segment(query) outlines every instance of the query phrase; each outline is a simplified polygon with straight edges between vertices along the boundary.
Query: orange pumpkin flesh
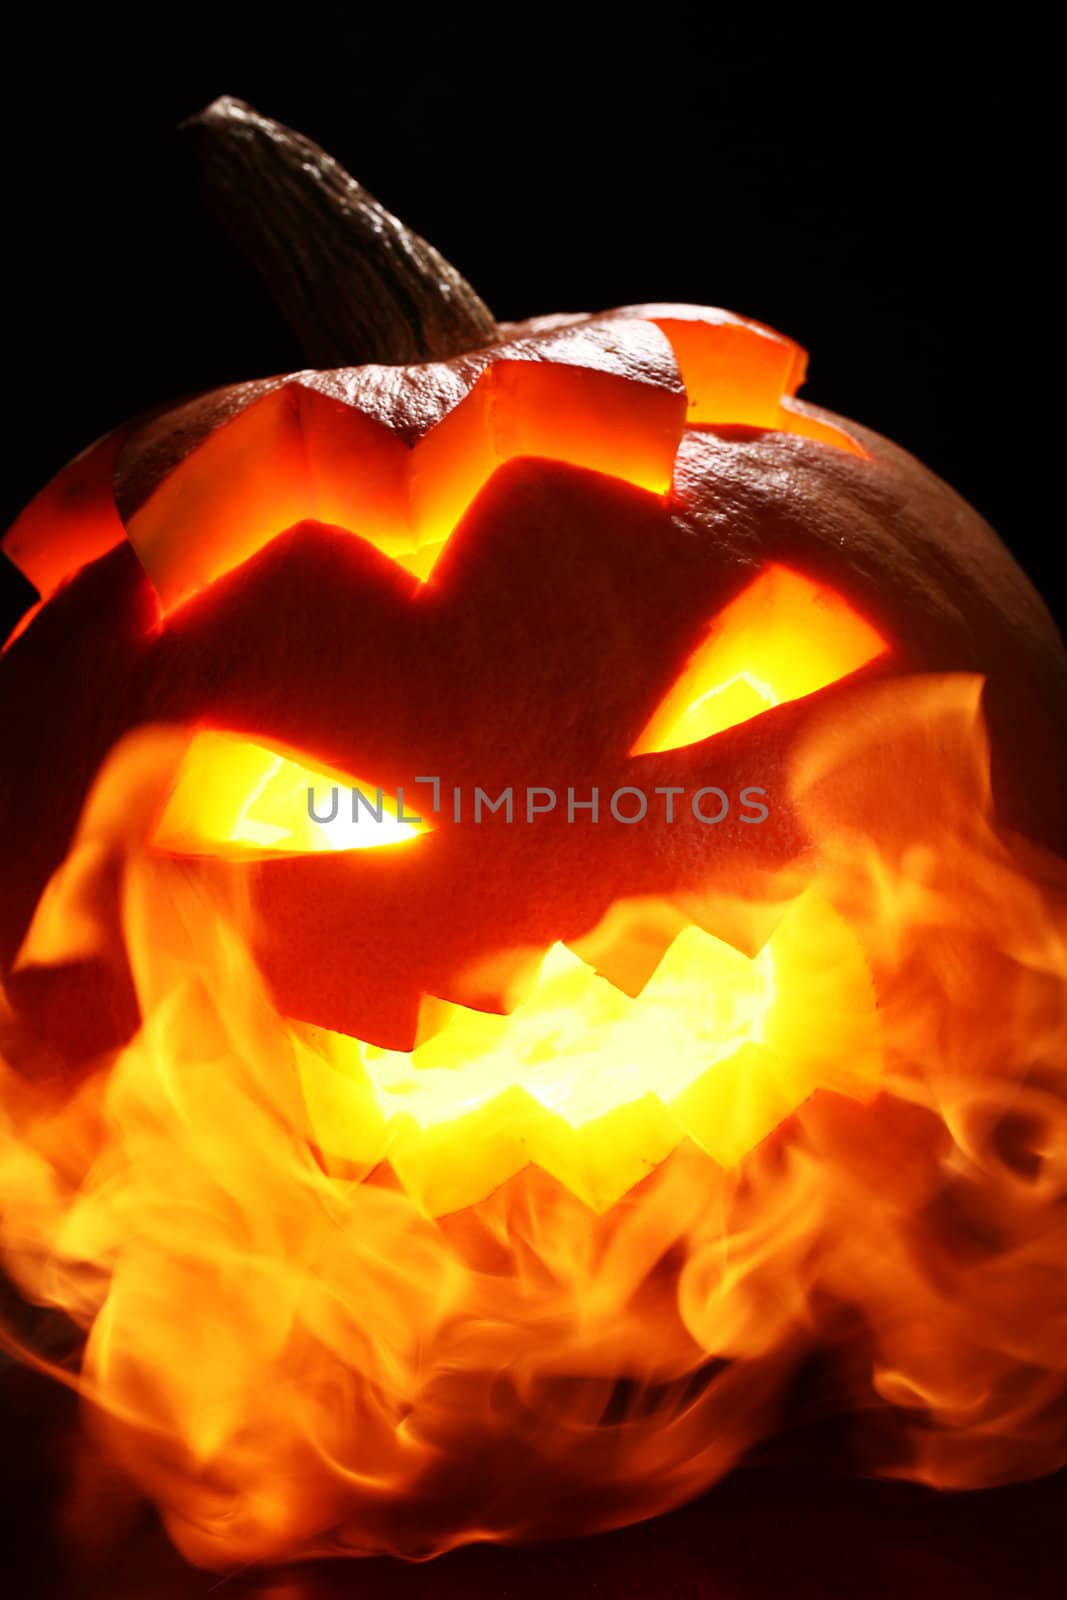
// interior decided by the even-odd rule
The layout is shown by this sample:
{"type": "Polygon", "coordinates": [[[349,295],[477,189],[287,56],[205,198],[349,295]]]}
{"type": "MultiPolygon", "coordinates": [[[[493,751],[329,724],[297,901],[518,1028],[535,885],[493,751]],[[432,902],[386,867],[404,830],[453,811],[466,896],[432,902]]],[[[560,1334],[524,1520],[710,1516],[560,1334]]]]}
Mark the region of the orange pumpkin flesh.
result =
{"type": "MultiPolygon", "coordinates": [[[[527,1299],[525,1252],[565,1279],[552,1229],[634,1261],[624,1321],[652,1341],[662,1272],[652,1217],[723,1198],[731,1167],[789,1162],[790,1114],[816,1095],[813,1128],[843,1162],[840,1125],[869,1113],[884,1070],[879,983],[889,961],[823,894],[822,868],[861,834],[899,851],[928,826],[906,783],[945,751],[946,781],[969,766],[953,740],[982,679],[997,824],[1053,849],[1062,847],[1065,655],[1042,604],[984,522],[920,465],[872,433],[795,400],[805,357],[787,338],[719,310],[661,304],[522,324],[448,360],[298,373],[217,392],[126,430],[83,455],[22,514],[3,546],[44,599],[0,658],[0,748],[17,773],[22,802],[9,819],[0,955],[24,1076],[61,1074],[81,1118],[113,1050],[128,1063],[165,1027],[176,971],[200,974],[182,999],[216,1049],[237,1015],[259,1037],[308,1166],[293,1205],[294,1253],[335,1250],[305,1210],[313,1185],[348,1208],[353,1185],[426,1275],[411,1305],[375,1314],[358,1338],[385,1349],[394,1314],[416,1331],[463,1262],[506,1334],[504,1348],[449,1383],[451,1352],[420,1376],[442,1409],[408,1398],[428,1451],[409,1471],[405,1423],[358,1391],[381,1474],[358,1495],[323,1485],[315,1452],[348,1462],[352,1442],[325,1405],[315,1445],[285,1426],[267,1453],[290,1497],[279,1511],[223,1456],[218,1485],[198,1463],[195,1425],[146,1458],[115,1422],[120,1449],[192,1558],[217,1564],[336,1547],[329,1529],[355,1523],[350,1548],[423,1553],[459,1539],[612,1524],[673,1503],[711,1479],[744,1446],[789,1364],[789,1338],[749,1383],[736,1368],[684,1410],[681,1394],[715,1349],[689,1271],[662,1329],[661,1378],[675,1399],[640,1425],[641,1451],[619,1463],[570,1399],[567,1339],[550,1370],[522,1379],[539,1313],[527,1299]],[[560,804],[528,823],[470,814],[475,789],[591,793],[739,790],[756,783],[772,801],[760,827],[656,810],[638,824],[568,820],[560,804]],[[428,805],[420,774],[441,777],[446,805],[387,848],[348,849],[283,811],[310,773],[428,805]],[[840,725],[863,750],[862,772],[798,777],[821,730],[840,725]],[[242,962],[219,925],[196,921],[213,897],[241,908],[250,1000],[235,999],[228,982],[242,962]],[[909,768],[909,685],[931,674],[960,674],[928,689],[932,732],[909,768]],[[496,1360],[512,1384],[499,1415],[479,1409],[496,1360]],[[238,1527],[220,1535],[207,1510],[215,1493],[239,1506],[238,1527]],[[536,1491],[552,1507],[524,1520],[515,1503],[536,1491]],[[523,1440],[522,1468],[502,1466],[512,1437],[523,1440]],[[172,1478],[198,1486],[176,1512],[172,1478]],[[532,1426],[541,1396],[557,1437],[532,1426]],[[723,999],[706,1039],[700,1006],[723,999]],[[226,1004],[200,991],[214,970],[226,1004]],[[892,730],[884,758],[869,730],[892,730]]],[[[227,1087],[200,1081],[192,1055],[189,1094],[205,1115],[226,1117],[227,1087]]],[[[198,1258],[180,1243],[171,1293],[194,1292],[198,1258]]],[[[128,1360],[137,1393],[145,1351],[117,1336],[116,1371],[128,1360]]],[[[138,1289],[137,1316],[165,1322],[165,1303],[138,1289]]],[[[924,1125],[916,1148],[934,1151],[942,1134],[924,1125]]]]}
{"type": "MultiPolygon", "coordinates": [[[[394,368],[383,400],[383,368],[280,382],[201,405],[224,418],[146,494],[143,459],[159,460],[162,440],[188,444],[190,409],[132,434],[118,464],[138,477],[138,508],[126,514],[132,540],[85,569],[9,650],[4,667],[31,688],[6,696],[6,749],[27,751],[26,791],[64,772],[64,803],[28,808],[3,930],[9,961],[25,931],[26,917],[65,847],[88,779],[124,729],[155,721],[204,724],[287,745],[338,771],[409,789],[417,774],[444,774],[452,786],[599,785],[607,796],[622,784],[773,782],[809,703],[835,686],[760,713],[757,722],[675,750],[631,756],[650,717],[678,687],[697,642],[771,564],[802,575],[886,642],[884,655],[856,646],[860,672],[984,671],[1002,817],[1053,844],[1062,814],[1056,767],[1034,775],[1023,753],[1053,741],[1062,658],[1044,610],[988,530],[949,491],[873,437],[847,451],[776,430],[735,439],[683,425],[682,380],[656,324],[596,318],[594,333],[612,328],[611,351],[568,326],[522,340],[543,358],[511,363],[508,346],[457,362],[468,393],[436,426],[455,440],[451,476],[428,478],[419,454],[435,444],[432,407],[455,400],[457,383],[436,370],[414,369],[408,391],[394,368]],[[515,420],[526,373],[555,375],[545,423],[567,460],[505,456],[539,425],[515,420]],[[376,476],[362,466],[400,450],[392,475],[418,486],[394,495],[410,511],[406,534],[382,532],[376,476]],[[300,517],[332,509],[346,481],[369,493],[369,538],[300,517]],[[284,409],[294,460],[321,464],[322,478],[275,489],[287,458],[275,433],[281,401],[326,390],[335,398],[284,409]],[[517,386],[493,411],[501,465],[486,461],[479,393],[499,363],[517,386]],[[586,465],[617,435],[628,442],[613,475],[586,465]],[[630,484],[629,475],[670,477],[665,447],[676,450],[673,484],[662,493],[630,484]],[[442,517],[489,472],[442,546],[442,517]],[[67,723],[73,748],[42,747],[34,731],[67,723]],[[613,384],[612,429],[597,435],[604,391],[613,384]],[[337,446],[353,426],[348,478],[337,446]],[[262,486],[253,469],[262,448],[269,466],[262,486]],[[406,570],[434,553],[427,578],[406,570]],[[617,427],[631,399],[630,429],[617,427]],[[498,666],[521,661],[516,678],[498,666]]],[[[706,877],[707,830],[693,820],[658,831],[673,865],[665,878],[655,830],[563,828],[555,818],[550,849],[524,829],[494,832],[500,872],[485,866],[485,829],[452,834],[446,818],[414,862],[293,859],[260,868],[264,962],[284,1010],[398,1048],[408,1047],[420,993],[449,993],[450,974],[509,942],[538,947],[579,936],[621,895],[689,891],[706,877]],[[412,959],[409,991],[363,972],[377,999],[368,1008],[342,954],[372,907],[385,967],[399,938],[412,959]],[[318,940],[289,937],[305,918],[325,918],[335,959],[323,959],[318,940]],[[418,893],[390,886],[395,873],[418,875],[418,893]],[[471,896],[471,916],[454,917],[456,893],[471,896]],[[530,890],[515,898],[530,853],[530,890]],[[577,871],[590,847],[601,866],[577,871]],[[354,879],[346,897],[329,889],[354,879]]],[[[782,862],[800,843],[782,807],[757,831],[730,817],[714,833],[717,880],[724,885],[782,862]]],[[[34,505],[8,537],[28,575],[56,581],[33,531],[51,525],[34,505]]],[[[57,541],[60,551],[94,550],[117,526],[100,513],[57,541]]],[[[710,364],[724,325],[718,312],[661,321],[685,329],[689,352],[706,329],[710,364]]],[[[793,349],[754,329],[750,412],[764,416],[762,348],[793,349]]],[[[741,404],[745,324],[733,323],[731,399],[741,404]]]]}

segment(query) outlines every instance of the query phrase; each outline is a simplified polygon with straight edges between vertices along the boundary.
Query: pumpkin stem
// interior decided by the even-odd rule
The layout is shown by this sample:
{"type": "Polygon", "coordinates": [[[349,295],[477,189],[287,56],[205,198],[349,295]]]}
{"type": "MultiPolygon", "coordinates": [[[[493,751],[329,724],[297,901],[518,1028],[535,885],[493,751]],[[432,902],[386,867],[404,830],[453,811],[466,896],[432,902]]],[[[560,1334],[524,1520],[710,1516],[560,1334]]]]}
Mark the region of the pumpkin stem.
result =
{"type": "Polygon", "coordinates": [[[405,364],[447,358],[492,342],[497,334],[493,316],[469,284],[437,251],[385,209],[334,160],[311,141],[229,96],[220,98],[181,126],[193,155],[208,202],[232,238],[256,267],[313,365],[327,368],[368,363],[405,364]]]}

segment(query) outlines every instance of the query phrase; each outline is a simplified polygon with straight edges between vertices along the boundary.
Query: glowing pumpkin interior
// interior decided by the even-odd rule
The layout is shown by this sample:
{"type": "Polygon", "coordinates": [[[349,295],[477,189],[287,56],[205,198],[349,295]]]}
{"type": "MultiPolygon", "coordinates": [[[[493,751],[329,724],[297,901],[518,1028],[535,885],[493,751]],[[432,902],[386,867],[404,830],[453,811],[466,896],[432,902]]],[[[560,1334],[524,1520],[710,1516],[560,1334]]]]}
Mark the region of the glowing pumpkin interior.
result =
{"type": "MultiPolygon", "coordinates": [[[[414,1050],[389,1050],[339,1032],[292,1024],[314,1137],[324,1157],[368,1173],[384,1159],[430,1213],[450,1212],[479,1200],[532,1160],[598,1211],[610,1206],[687,1137],[722,1164],[734,1164],[822,1084],[865,1098],[878,1078],[879,1046],[871,981],[857,943],[834,910],[812,891],[780,909],[777,929],[755,954],[744,954],[653,898],[612,910],[613,943],[638,947],[651,936],[653,955],[614,963],[638,974],[622,988],[574,950],[556,942],[498,1014],[424,995],[414,1050]]],[[[337,374],[315,387],[296,380],[271,387],[183,458],[130,518],[126,531],[168,614],[259,552],[280,531],[309,517],[346,528],[425,582],[463,513],[503,461],[537,454],[620,478],[657,496],[667,493],[683,428],[724,424],[794,431],[861,455],[851,437],[791,407],[805,361],[791,341],[727,314],[665,307],[634,322],[609,318],[470,364],[459,392],[449,373],[431,425],[398,429],[376,400],[337,374]],[[620,334],[648,347],[669,375],[649,382],[619,360],[620,334]]],[[[200,728],[190,738],[151,831],[157,853],[238,863],[351,851],[417,848],[433,826],[366,774],[341,772],[304,751],[219,728],[200,728]]],[[[881,636],[829,587],[775,563],[758,572],[714,618],[630,752],[633,756],[685,748],[843,679],[885,652],[881,636]]],[[[86,453],[13,529],[5,547],[47,595],[75,565],[111,547],[124,533],[98,483],[115,450],[107,442],[86,453]],[[63,538],[50,536],[60,510],[63,538]]],[[[51,892],[26,947],[38,955],[62,921],[51,892]]],[[[604,941],[595,929],[581,945],[587,955],[604,941]]]]}
{"type": "Polygon", "coordinates": [[[113,435],[84,452],[22,514],[4,537],[3,549],[45,598],[71,573],[129,536],[166,610],[246,560],[283,530],[308,517],[353,530],[418,577],[427,578],[462,514],[501,463],[522,456],[542,456],[603,472],[659,494],[667,491],[684,427],[737,425],[795,433],[862,457],[865,451],[848,433],[794,405],[793,398],[804,377],[807,357],[792,340],[730,313],[687,307],[642,308],[640,323],[618,315],[470,358],[460,380],[444,366],[431,401],[400,426],[377,392],[349,384],[346,373],[299,376],[274,387],[215,431],[169,474],[124,526],[116,514],[106,478],[119,446],[113,435]],[[640,349],[658,330],[680,382],[642,379],[618,352],[623,338],[640,349]]]}
{"type": "MultiPolygon", "coordinates": [[[[258,701],[239,725],[198,715],[134,717],[103,753],[65,860],[51,871],[15,963],[14,979],[124,958],[137,998],[139,1026],[73,1091],[55,1072],[29,1090],[4,1066],[12,1113],[4,1129],[5,1258],[32,1300],[61,1307],[88,1332],[79,1387],[94,1402],[133,1477],[162,1505],[174,1538],[194,1560],[221,1565],[342,1549],[427,1554],[456,1542],[614,1523],[674,1505],[721,1473],[763,1429],[768,1396],[787,1380],[823,1305],[861,1302],[875,1351],[869,1395],[922,1413],[911,1471],[932,1481],[964,1481],[988,1460],[987,1397],[1005,1393],[1028,1459],[1034,1443],[1014,1381],[1023,1366],[1043,1383],[1058,1355],[1030,1350],[1030,1286],[1054,1259],[1021,1191],[998,1177],[996,1231],[1022,1242],[1010,1339],[982,1347],[960,1379],[954,1362],[972,1304],[1003,1297],[1002,1256],[990,1282],[941,1259],[925,1274],[914,1226],[935,1207],[949,1159],[978,1166],[960,1067],[976,1055],[1020,1085],[1033,1057],[1016,1017],[1047,1017],[1064,944],[1034,940],[1036,892],[989,832],[977,679],[891,681],[873,713],[842,695],[805,745],[787,722],[782,780],[813,854],[773,878],[758,936],[727,942],[715,848],[695,853],[702,880],[690,893],[620,896],[579,935],[547,934],[499,986],[422,987],[411,1049],[281,1004],[256,944],[250,885],[285,878],[305,923],[272,929],[283,964],[318,921],[341,970],[353,960],[308,884],[390,886],[389,872],[419,895],[418,865],[448,834],[448,821],[405,811],[395,774],[323,754],[329,735],[272,730],[258,701]],[[883,804],[883,743],[951,797],[938,815],[883,804]],[[853,1139],[878,1091],[923,1129],[853,1139]],[[981,1462],[941,1449],[926,1415],[948,1416],[981,1462]],[[819,1107],[795,1145],[770,1137],[807,1101],[819,1107]],[[351,786],[373,803],[326,816],[324,797],[351,786]],[[1026,956],[1003,985],[1002,922],[1026,956]],[[618,1420],[618,1380],[641,1392],[618,1420]],[[886,1301],[882,1263],[904,1288],[886,1301]]],[[[779,430],[863,458],[850,437],[792,402],[804,362],[791,342],[725,314],[672,307],[584,322],[406,375],[417,401],[397,420],[397,388],[375,373],[302,374],[265,387],[192,446],[119,521],[108,485],[113,441],[86,453],[16,524],[4,546],[43,594],[18,636],[27,644],[80,568],[128,539],[153,589],[143,649],[215,633],[273,545],[308,517],[375,552],[362,603],[386,570],[389,603],[422,618],[455,575],[441,555],[516,458],[548,458],[635,487],[665,521],[686,430],[779,430]]],[[[876,663],[890,648],[859,607],[800,567],[776,562],[728,575],[726,597],[627,726],[618,768],[752,734],[755,749],[771,718],[876,663]]],[[[383,933],[370,922],[358,959],[380,959],[383,933]]],[[[316,528],[288,554],[318,550],[316,528]]]]}
{"type": "MultiPolygon", "coordinates": [[[[855,939],[830,907],[812,893],[794,902],[761,952],[751,959],[697,926],[680,927],[636,996],[625,993],[561,943],[545,954],[535,985],[501,1016],[426,997],[413,1052],[388,1051],[338,1033],[313,1032],[300,1046],[301,1069],[315,1139],[324,1151],[368,1172],[385,1159],[420,1203],[434,1215],[470,1206],[532,1160],[598,1211],[612,1205],[686,1136],[722,1164],[731,1166],[821,1085],[865,1098],[877,1082],[880,1047],[870,977],[855,939]]],[[[200,730],[191,739],[152,837],[159,851],[240,861],[289,854],[413,846],[431,825],[376,786],[223,731],[200,730]]],[[[634,748],[634,754],[681,748],[835,682],[883,653],[882,639],[836,595],[781,566],[768,567],[716,618],[634,748]]],[[[635,907],[623,938],[634,938],[650,910],[635,907]]]]}

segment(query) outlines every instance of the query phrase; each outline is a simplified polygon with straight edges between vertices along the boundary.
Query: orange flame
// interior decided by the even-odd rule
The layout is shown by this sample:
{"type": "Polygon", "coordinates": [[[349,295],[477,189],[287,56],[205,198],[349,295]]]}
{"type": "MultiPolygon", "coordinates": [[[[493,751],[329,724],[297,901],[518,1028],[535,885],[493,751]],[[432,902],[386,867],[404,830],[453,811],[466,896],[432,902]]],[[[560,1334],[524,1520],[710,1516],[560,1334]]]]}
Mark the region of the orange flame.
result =
{"type": "Polygon", "coordinates": [[[410,1057],[378,1050],[280,1017],[251,961],[239,865],[168,858],[146,843],[187,748],[184,734],[144,730],[115,751],[89,802],[69,859],[45,894],[21,959],[53,962],[108,940],[91,884],[102,863],[122,861],[121,930],[144,1020],[136,1037],[77,1086],[22,1070],[40,1047],[5,1016],[0,1178],[5,1267],[31,1300],[63,1309],[86,1334],[78,1384],[103,1435],[190,1560],[215,1567],[327,1552],[428,1555],[460,1543],[609,1527],[668,1508],[713,1482],[772,1427],[786,1382],[812,1348],[833,1350],[857,1411],[874,1417],[869,1466],[946,1487],[985,1484],[1047,1471],[1063,1463],[1067,1351],[1067,869],[994,828],[978,680],[951,676],[844,689],[798,744],[790,793],[820,852],[803,890],[784,882],[778,930],[752,961],[695,925],[665,939],[658,967],[637,996],[622,995],[568,949],[549,951],[537,986],[503,1018],[438,1005],[410,1057]]]}

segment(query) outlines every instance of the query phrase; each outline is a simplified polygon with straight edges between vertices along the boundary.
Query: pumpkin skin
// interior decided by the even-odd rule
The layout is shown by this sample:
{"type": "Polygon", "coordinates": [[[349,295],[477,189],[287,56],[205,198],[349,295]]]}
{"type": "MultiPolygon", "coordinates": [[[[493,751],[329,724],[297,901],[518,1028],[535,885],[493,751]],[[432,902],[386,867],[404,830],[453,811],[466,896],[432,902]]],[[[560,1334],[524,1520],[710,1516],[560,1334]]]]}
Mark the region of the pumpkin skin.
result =
{"type": "MultiPolygon", "coordinates": [[[[773,924],[772,886],[814,876],[827,835],[814,835],[787,803],[789,763],[811,725],[866,715],[880,686],[930,672],[982,675],[998,822],[1041,844],[1062,848],[1066,658],[1045,608],[991,530],[946,486],[885,439],[792,398],[804,372],[801,351],[764,327],[709,308],[652,305],[516,325],[453,357],[315,370],[234,386],[118,430],[71,465],[22,515],[3,546],[43,595],[0,659],[0,755],[9,774],[0,954],[6,996],[25,1035],[47,1048],[19,1051],[19,1067],[71,1083],[138,1028],[138,1005],[118,926],[122,859],[102,854],[85,891],[97,926],[112,929],[93,952],[23,959],[34,910],[74,840],[93,785],[127,735],[151,727],[220,729],[395,790],[427,772],[462,790],[511,786],[764,786],[773,803],[764,826],[718,825],[570,826],[556,813],[527,826],[452,824],[446,811],[411,849],[280,857],[233,865],[253,910],[254,953],[280,1015],[400,1051],[416,1043],[426,998],[506,1013],[525,964],[557,941],[579,948],[615,903],[650,896],[752,955],[773,924]],[[884,649],[816,689],[693,743],[649,750],[641,738],[711,627],[773,570],[785,568],[876,629],[884,649]]],[[[691,1144],[676,1143],[649,1178],[599,1206],[536,1161],[462,1209],[430,1204],[399,1168],[356,1184],[351,1236],[334,1230],[341,1281],[363,1282],[349,1246],[388,1207],[398,1277],[419,1261],[483,1271],[500,1297],[459,1325],[460,1343],[499,1323],[520,1358],[501,1383],[499,1348],[457,1375],[450,1329],[435,1329],[414,1378],[419,1423],[435,1448],[411,1466],[388,1408],[369,1448],[325,1389],[326,1450],[281,1429],[263,1459],[297,1493],[282,1517],[233,1486],[234,1519],[222,1536],[212,1522],[214,1480],[191,1472],[209,1515],[171,1514],[171,1532],[190,1558],[216,1564],[338,1549],[329,1529],[352,1519],[343,1549],[426,1555],[460,1539],[588,1531],[663,1510],[712,1481],[767,1426],[804,1340],[794,1329],[765,1356],[684,1330],[673,1306],[691,1233],[717,1258],[715,1206],[735,1175],[691,1144]],[[634,1318],[659,1395],[651,1409],[605,1423],[597,1396],[578,1402],[552,1330],[524,1298],[524,1256],[546,1218],[550,1236],[640,1259],[645,1218],[659,1210],[673,1219],[637,1299],[622,1291],[606,1318],[634,1318]],[[376,1444],[403,1493],[362,1492],[354,1509],[322,1474],[321,1456],[377,1470],[376,1444]],[[554,1360],[530,1384],[523,1362],[543,1340],[554,1360]]],[[[940,1130],[912,1107],[816,1095],[815,1139],[840,1165],[859,1149],[877,1189],[909,1162],[939,1174],[940,1130]]],[[[787,1166],[793,1129],[780,1119],[744,1171],[755,1226],[786,1238],[792,1201],[767,1175],[787,1166]]],[[[107,1427],[138,1482],[173,1509],[172,1476],[191,1475],[181,1444],[146,1459],[124,1436],[121,1406],[107,1427]]],[[[909,768],[890,741],[884,752],[884,808],[870,830],[928,801],[908,793],[909,768]]],[[[632,993],[647,972],[626,948],[599,970],[632,993]]],[[[208,848],[182,864],[191,880],[210,881],[220,866],[208,848]]],[[[414,1295],[403,1332],[422,1353],[424,1300],[414,1295]]],[[[136,1376],[144,1355],[133,1316],[122,1353],[136,1376]]],[[[160,1316],[172,1323],[175,1290],[162,1286],[160,1316]]],[[[212,1333],[212,1302],[192,1319],[212,1333]]]]}
{"type": "MultiPolygon", "coordinates": [[[[5,547],[48,598],[3,656],[0,743],[20,801],[6,823],[10,862],[0,947],[9,968],[43,887],[63,856],[92,777],[122,734],[149,722],[215,726],[307,753],[325,766],[394,787],[432,773],[461,788],[532,784],[599,788],[762,784],[774,795],[798,727],[830,697],[884,675],[955,671],[983,674],[998,818],[1045,845],[1061,844],[1064,651],[1043,605],[988,526],[928,470],[874,433],[789,398],[804,361],[790,341],[728,314],[694,307],[652,306],[523,325],[489,348],[442,363],[297,374],[222,390],[108,439],[61,475],[12,527],[5,547]],[[634,740],[714,617],[773,562],[827,587],[878,630],[888,649],[848,678],[683,749],[631,756],[634,740]],[[425,582],[352,526],[259,524],[254,548],[213,544],[191,561],[200,526],[236,521],[225,452],[245,448],[237,429],[278,408],[293,435],[323,450],[319,496],[389,451],[414,475],[448,433],[467,480],[437,489],[447,508],[475,489],[425,582]],[[512,460],[479,460],[478,414],[487,388],[518,449],[512,460]],[[724,400],[750,415],[722,417],[723,397],[699,391],[717,358],[730,372],[724,400]],[[628,482],[625,475],[666,476],[663,493],[628,482]],[[210,446],[218,453],[217,483],[197,471],[210,446]]],[[[446,816],[412,854],[377,851],[261,862],[250,868],[261,936],[257,953],[282,1011],[393,1049],[411,1049],[423,995],[501,1010],[505,986],[472,992],[460,975],[506,946],[534,950],[586,934],[617,898],[700,893],[712,872],[719,889],[757,896],[759,876],[811,847],[788,812],[777,806],[759,830],[730,817],[710,836],[699,822],[568,828],[558,814],[530,827],[451,827],[446,816]]],[[[69,1009],[44,1000],[57,977],[28,969],[10,987],[42,1022],[69,1009]]],[[[116,978],[107,1007],[124,1031],[135,1012],[116,978]]],[[[82,1055],[99,1050],[110,1029],[81,1019],[82,1055]]]]}

